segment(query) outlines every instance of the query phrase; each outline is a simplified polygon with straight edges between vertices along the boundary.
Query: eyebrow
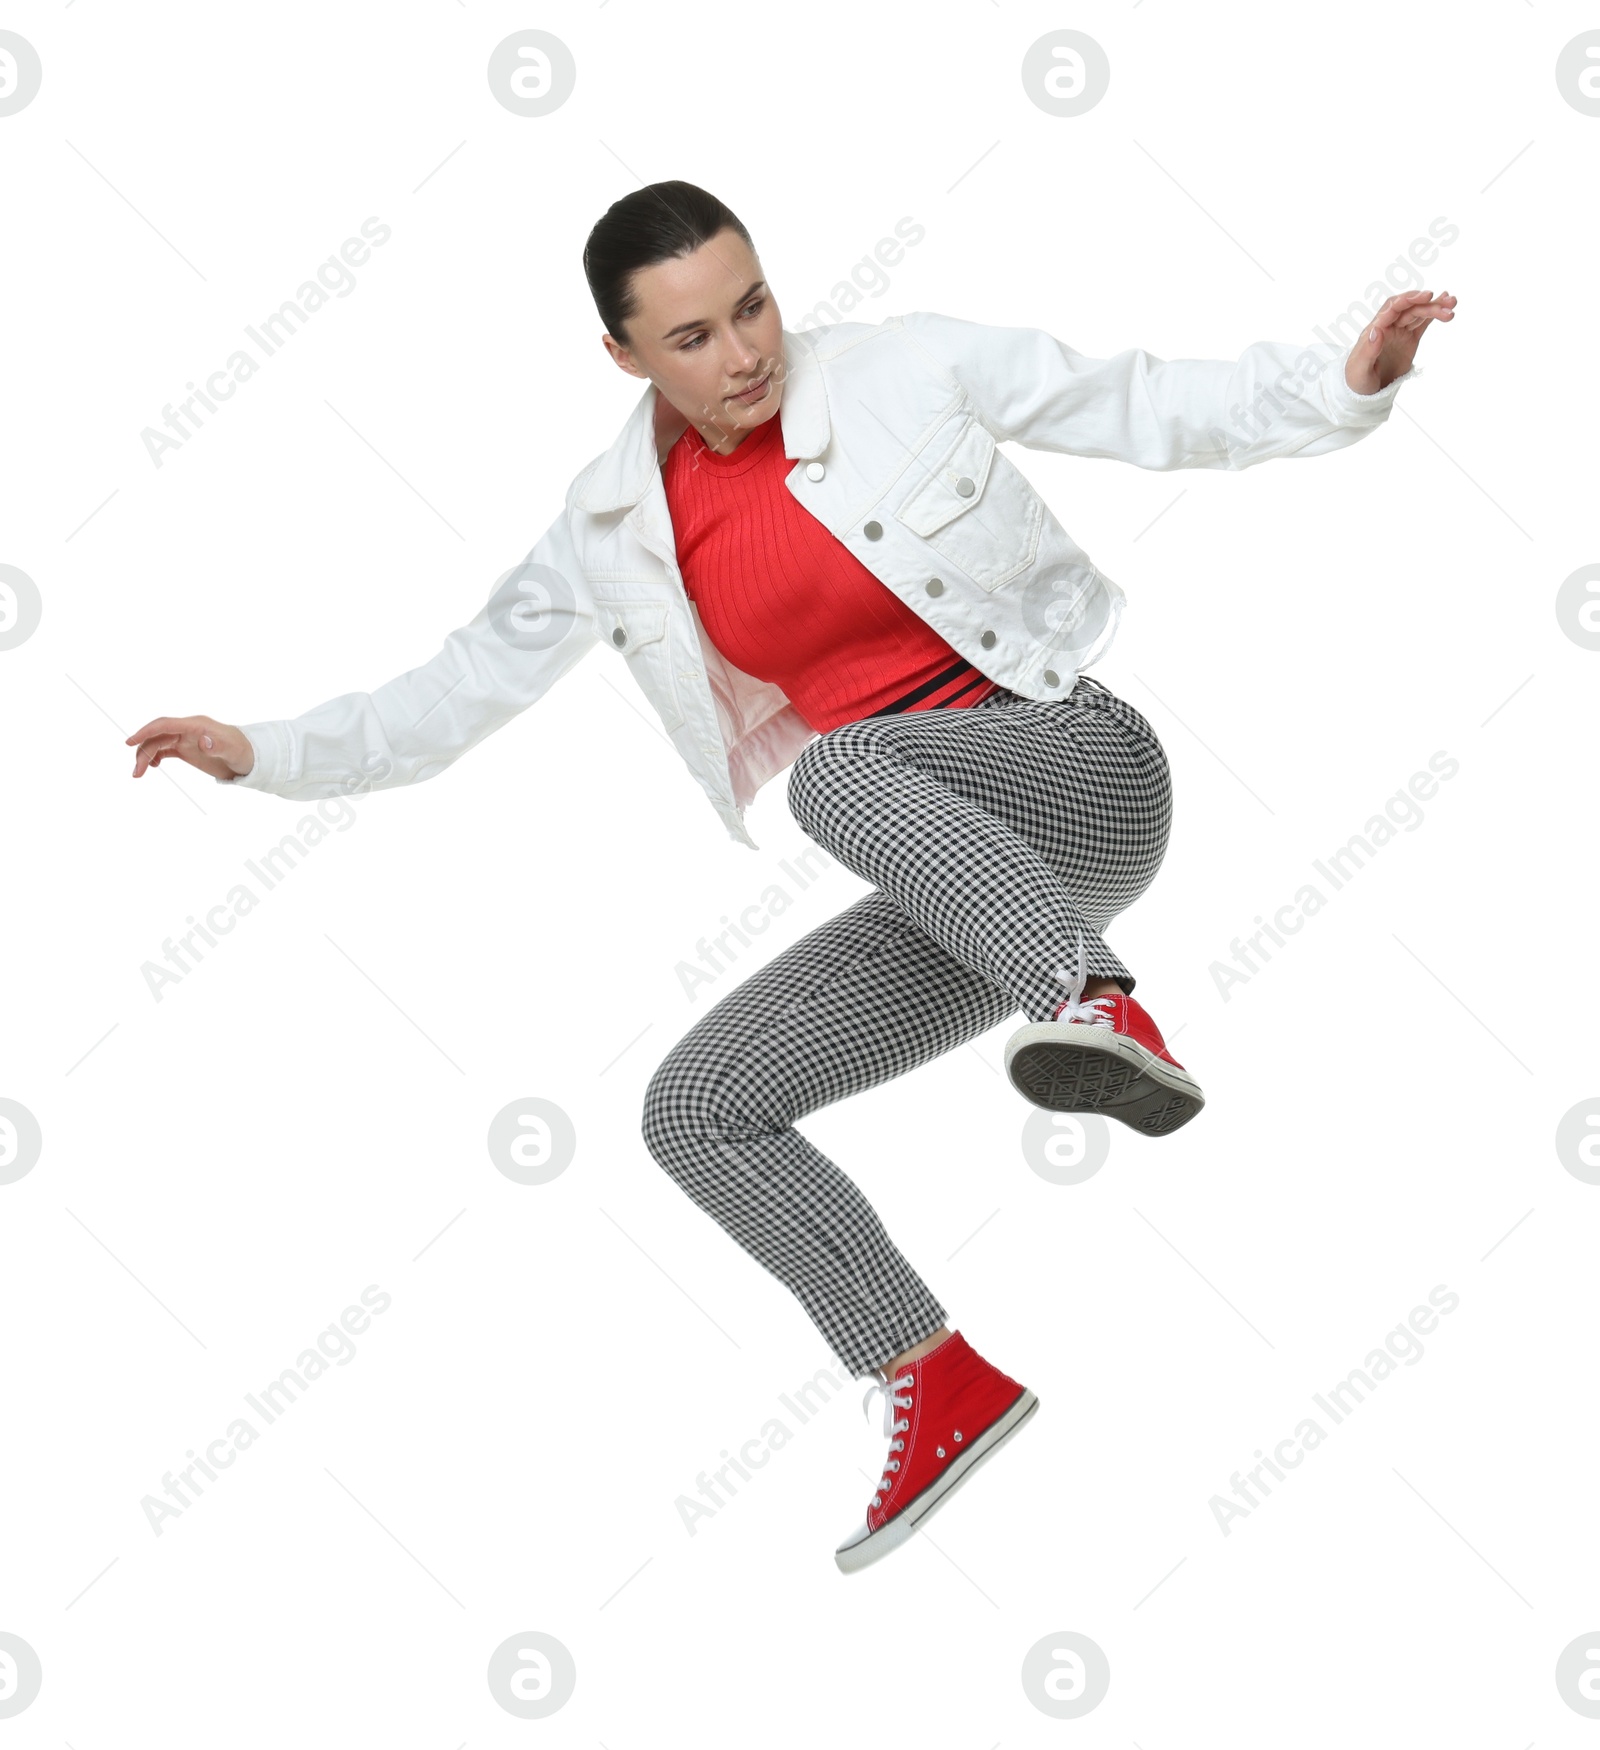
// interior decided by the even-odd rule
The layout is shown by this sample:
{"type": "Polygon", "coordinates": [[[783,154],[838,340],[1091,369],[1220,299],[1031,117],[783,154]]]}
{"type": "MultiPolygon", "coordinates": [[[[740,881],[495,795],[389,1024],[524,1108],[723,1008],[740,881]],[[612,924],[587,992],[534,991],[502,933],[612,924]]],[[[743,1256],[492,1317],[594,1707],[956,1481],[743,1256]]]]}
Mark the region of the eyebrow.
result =
{"type": "MultiPolygon", "coordinates": [[[[665,340],[686,332],[709,325],[709,319],[699,318],[679,324],[665,333],[660,338],[665,340]]],[[[765,279],[759,279],[751,284],[736,302],[735,309],[739,308],[749,301],[754,294],[764,289],[766,284],[765,279]]]]}

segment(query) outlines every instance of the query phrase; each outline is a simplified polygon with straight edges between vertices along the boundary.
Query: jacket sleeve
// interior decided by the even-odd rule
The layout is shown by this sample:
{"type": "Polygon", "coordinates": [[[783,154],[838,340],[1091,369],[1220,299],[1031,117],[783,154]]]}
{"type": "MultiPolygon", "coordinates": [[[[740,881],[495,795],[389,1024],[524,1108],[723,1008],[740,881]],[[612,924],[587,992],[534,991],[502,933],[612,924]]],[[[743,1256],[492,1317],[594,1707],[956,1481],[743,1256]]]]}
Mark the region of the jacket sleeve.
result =
{"type": "Polygon", "coordinates": [[[1321,455],[1353,443],[1387,419],[1400,385],[1422,374],[1416,366],[1373,395],[1357,395],[1344,380],[1344,365],[1351,349],[1331,342],[1255,342],[1237,360],[1161,359],[1135,348],[1106,359],[1090,358],[1037,328],[992,326],[919,311],[901,317],[906,332],[951,372],[965,389],[982,424],[999,439],[1080,456],[1115,458],[1155,471],[1187,467],[1239,469],[1276,457],[1321,455]]]}
{"type": "Polygon", "coordinates": [[[297,798],[319,798],[387,788],[430,779],[538,699],[596,643],[595,605],[580,567],[571,528],[572,495],[566,506],[521,564],[505,575],[475,618],[449,635],[434,658],[369,692],[351,692],[332,699],[294,718],[241,725],[256,754],[250,773],[220,782],[297,798]]]}

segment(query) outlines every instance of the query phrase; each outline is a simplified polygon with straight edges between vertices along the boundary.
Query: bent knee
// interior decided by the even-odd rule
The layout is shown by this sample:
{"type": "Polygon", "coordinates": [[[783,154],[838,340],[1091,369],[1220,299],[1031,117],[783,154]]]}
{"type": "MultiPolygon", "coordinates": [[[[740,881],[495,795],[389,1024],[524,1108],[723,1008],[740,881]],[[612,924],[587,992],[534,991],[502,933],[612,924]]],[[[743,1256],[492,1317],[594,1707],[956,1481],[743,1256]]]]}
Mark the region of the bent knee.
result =
{"type": "Polygon", "coordinates": [[[808,829],[821,819],[824,801],[837,791],[841,770],[883,753],[879,725],[863,720],[838,727],[806,744],[790,769],[787,784],[787,804],[796,822],[808,829]]]}
{"type": "Polygon", "coordinates": [[[670,1171],[683,1161],[687,1144],[716,1134],[727,1119],[726,1081],[711,1053],[695,1047],[692,1033],[674,1047],[652,1075],[644,1096],[641,1115],[641,1136],[654,1159],[670,1171]]]}
{"type": "Polygon", "coordinates": [[[670,1053],[654,1072],[646,1088],[641,1111],[641,1135],[652,1156],[665,1166],[683,1130],[685,1117],[693,1108],[690,1083],[670,1053]]]}
{"type": "Polygon", "coordinates": [[[641,1115],[641,1135],[651,1154],[663,1168],[680,1176],[703,1159],[707,1143],[747,1142],[779,1132],[792,1122],[791,1095],[780,1078],[753,1068],[749,1074],[741,1070],[738,1058],[725,1047],[717,1051],[691,1033],[676,1045],[653,1074],[645,1092],[641,1115]]]}

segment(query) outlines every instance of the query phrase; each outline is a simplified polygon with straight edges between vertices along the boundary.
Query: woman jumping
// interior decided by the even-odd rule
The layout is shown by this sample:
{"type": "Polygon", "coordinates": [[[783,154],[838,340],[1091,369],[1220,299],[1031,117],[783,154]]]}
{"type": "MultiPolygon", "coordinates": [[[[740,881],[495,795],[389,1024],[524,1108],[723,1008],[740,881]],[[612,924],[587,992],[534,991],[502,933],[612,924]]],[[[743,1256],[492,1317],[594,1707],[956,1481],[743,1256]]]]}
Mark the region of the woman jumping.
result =
{"type": "Polygon", "coordinates": [[[1428,323],[1453,318],[1455,298],[1416,290],[1388,298],[1352,344],[1256,342],[1231,361],[1085,357],[1041,329],[994,327],[926,312],[789,332],[743,225],[723,203],[693,184],[669,180],[612,204],[590,233],[582,260],[613,363],[648,384],[614,444],[575,476],[555,523],[432,660],[372,692],[344,694],[294,719],[233,726],[206,717],[156,718],[134,733],[135,775],[174,756],[223,782],[304,799],[425,781],[535,701],[597,643],[617,649],[732,837],[754,848],[743,813],[763,783],[788,767],[787,802],[803,831],[874,890],[754,972],[691,1027],[652,1075],[642,1129],[654,1160],[798,1299],[844,1365],[882,1397],[889,1453],[863,1522],[835,1551],[840,1569],[855,1571],[897,1547],[1033,1414],[1037,1396],[973,1350],[852,1181],[794,1127],[807,1114],[926,1063],[1022,1011],[1004,1062],[1024,1097],[1054,1112],[1097,1112],[1149,1137],[1169,1135],[1203,1108],[1199,1083],[1172,1055],[1103,932],[1154,881],[1173,817],[1169,762],[1149,720],[1084,670],[1111,645],[1125,598],[1066,532],[998,444],[1121,459],[1147,469],[1232,468],[1343,449],[1386,420],[1428,323]]]}

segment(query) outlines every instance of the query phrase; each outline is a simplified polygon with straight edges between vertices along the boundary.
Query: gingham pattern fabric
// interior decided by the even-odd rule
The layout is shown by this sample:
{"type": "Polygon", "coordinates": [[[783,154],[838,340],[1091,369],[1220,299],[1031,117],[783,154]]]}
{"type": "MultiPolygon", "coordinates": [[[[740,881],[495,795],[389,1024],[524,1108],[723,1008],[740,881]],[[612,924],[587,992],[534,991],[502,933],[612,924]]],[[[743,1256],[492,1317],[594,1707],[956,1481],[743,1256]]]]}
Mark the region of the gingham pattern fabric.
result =
{"type": "Polygon", "coordinates": [[[876,1212],[848,1177],[793,1127],[807,1113],[895,1077],[985,1032],[1019,1009],[1031,1020],[1048,1020],[1066,994],[1058,969],[1076,963],[1080,933],[1090,975],[1136,981],[1100,932],[1153,882],[1171,833],[1172,795],[1168,760],[1147,718],[1087,674],[1066,700],[1034,702],[1002,690],[976,705],[853,721],[809,742],[790,771],[789,806],[805,833],[875,889],[749,976],[691,1027],[655,1072],[645,1098],[642,1133],[653,1156],[690,1196],[795,1295],[853,1377],[863,1378],[946,1323],[946,1309],[892,1242],[876,1212]]]}

